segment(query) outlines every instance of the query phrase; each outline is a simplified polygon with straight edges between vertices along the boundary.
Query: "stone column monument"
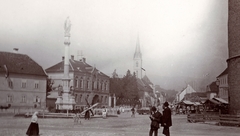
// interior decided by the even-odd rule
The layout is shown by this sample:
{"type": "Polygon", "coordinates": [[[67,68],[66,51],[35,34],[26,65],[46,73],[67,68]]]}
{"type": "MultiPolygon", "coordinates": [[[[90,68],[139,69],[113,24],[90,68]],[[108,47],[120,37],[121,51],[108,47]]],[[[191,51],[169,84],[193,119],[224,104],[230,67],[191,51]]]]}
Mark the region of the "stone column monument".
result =
{"type": "Polygon", "coordinates": [[[75,101],[74,95],[73,97],[71,93],[70,95],[70,80],[71,80],[69,76],[69,53],[70,41],[70,37],[71,23],[69,19],[69,17],[68,16],[64,24],[64,31],[65,29],[64,38],[65,49],[64,66],[64,72],[62,80],[63,86],[62,95],[58,97],[56,102],[55,102],[57,110],[71,110],[73,109],[75,104],[76,104],[75,101]]]}
{"type": "Polygon", "coordinates": [[[229,70],[228,74],[229,94],[230,114],[234,114],[235,115],[240,114],[240,1],[238,0],[229,0],[229,9],[228,16],[229,14],[228,21],[228,41],[229,57],[227,61],[229,70]]]}

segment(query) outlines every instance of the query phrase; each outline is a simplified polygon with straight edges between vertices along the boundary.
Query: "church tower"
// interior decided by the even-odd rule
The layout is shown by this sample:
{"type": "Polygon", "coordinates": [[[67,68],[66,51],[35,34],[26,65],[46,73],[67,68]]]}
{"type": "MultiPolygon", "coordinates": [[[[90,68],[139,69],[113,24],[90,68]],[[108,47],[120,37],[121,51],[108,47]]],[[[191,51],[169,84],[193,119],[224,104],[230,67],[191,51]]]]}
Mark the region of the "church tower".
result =
{"type": "Polygon", "coordinates": [[[135,51],[133,61],[134,59],[133,64],[133,69],[136,75],[136,77],[141,79],[142,77],[142,55],[140,49],[139,35],[137,38],[137,42],[135,51]]]}

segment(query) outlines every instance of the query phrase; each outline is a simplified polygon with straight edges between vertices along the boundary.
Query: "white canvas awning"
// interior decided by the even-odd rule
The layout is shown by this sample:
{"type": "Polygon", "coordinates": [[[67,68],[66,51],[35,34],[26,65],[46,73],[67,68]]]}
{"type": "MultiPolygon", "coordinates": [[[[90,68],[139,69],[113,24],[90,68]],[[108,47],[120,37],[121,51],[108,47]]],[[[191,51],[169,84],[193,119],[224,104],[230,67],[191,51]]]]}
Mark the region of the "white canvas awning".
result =
{"type": "Polygon", "coordinates": [[[229,103],[225,100],[221,98],[214,98],[216,97],[212,98],[220,103],[224,104],[228,104],[229,103]]]}
{"type": "Polygon", "coordinates": [[[194,103],[190,101],[186,100],[184,100],[183,103],[187,105],[194,105],[194,103]]]}
{"type": "Polygon", "coordinates": [[[195,107],[196,106],[198,106],[203,105],[199,102],[194,102],[195,107]]]}

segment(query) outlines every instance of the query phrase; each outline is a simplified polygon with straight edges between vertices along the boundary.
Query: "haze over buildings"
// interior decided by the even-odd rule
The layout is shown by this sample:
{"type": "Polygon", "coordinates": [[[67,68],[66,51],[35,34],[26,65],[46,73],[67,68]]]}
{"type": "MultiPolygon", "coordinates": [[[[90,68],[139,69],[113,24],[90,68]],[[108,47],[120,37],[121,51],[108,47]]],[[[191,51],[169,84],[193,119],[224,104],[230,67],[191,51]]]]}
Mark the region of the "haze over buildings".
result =
{"type": "Polygon", "coordinates": [[[139,33],[140,46],[143,60],[142,66],[147,71],[142,73],[144,77],[145,73],[154,84],[159,84],[162,88],[179,90],[183,88],[189,83],[196,87],[211,83],[227,66],[226,59],[228,58],[227,41],[227,1],[215,0],[180,0],[182,1],[168,0],[149,1],[145,0],[98,0],[78,1],[56,0],[50,1],[44,0],[40,1],[30,0],[12,0],[4,2],[0,6],[0,43],[1,51],[12,52],[12,48],[19,48],[19,53],[27,54],[46,69],[61,60],[64,53],[64,33],[63,24],[68,15],[72,23],[70,54],[77,56],[79,50],[85,56],[88,63],[95,66],[101,71],[109,75],[116,69],[119,75],[125,75],[127,70],[133,71],[133,57],[135,50],[137,39],[139,33]]]}

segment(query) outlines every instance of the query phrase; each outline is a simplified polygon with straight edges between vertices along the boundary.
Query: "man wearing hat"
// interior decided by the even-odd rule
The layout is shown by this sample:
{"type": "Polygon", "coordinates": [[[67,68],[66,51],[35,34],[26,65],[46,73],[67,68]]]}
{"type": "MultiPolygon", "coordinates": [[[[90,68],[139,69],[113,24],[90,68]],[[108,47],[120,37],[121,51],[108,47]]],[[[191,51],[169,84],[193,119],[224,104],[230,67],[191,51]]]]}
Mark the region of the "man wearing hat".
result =
{"type": "Polygon", "coordinates": [[[163,105],[163,109],[162,124],[160,124],[164,127],[163,130],[163,134],[167,136],[170,136],[169,127],[172,126],[171,111],[169,107],[167,106],[169,106],[168,102],[165,102],[163,105]]]}

